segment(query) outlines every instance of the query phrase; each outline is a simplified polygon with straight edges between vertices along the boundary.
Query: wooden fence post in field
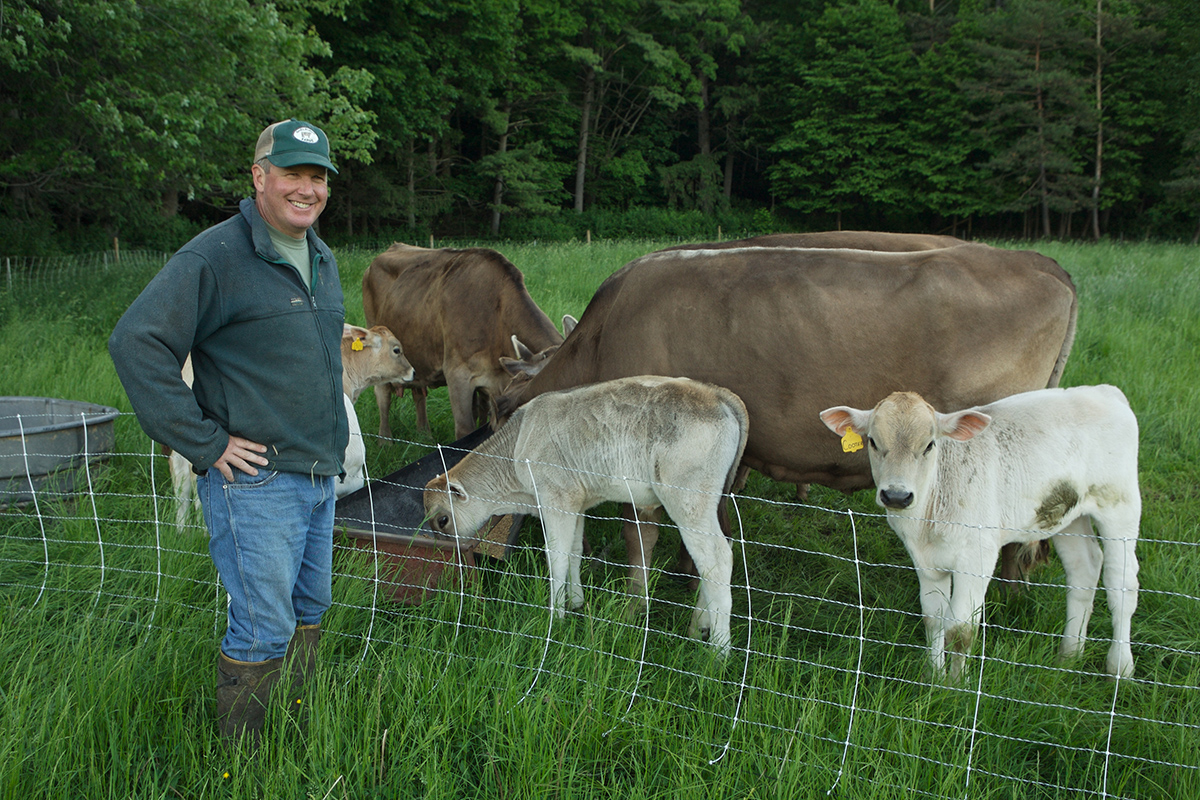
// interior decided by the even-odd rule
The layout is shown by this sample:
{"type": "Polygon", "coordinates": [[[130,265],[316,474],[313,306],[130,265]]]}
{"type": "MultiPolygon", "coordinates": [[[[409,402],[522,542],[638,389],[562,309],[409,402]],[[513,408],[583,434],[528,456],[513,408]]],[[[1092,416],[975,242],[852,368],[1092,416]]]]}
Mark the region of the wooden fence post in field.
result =
{"type": "Polygon", "coordinates": [[[119,264],[120,257],[119,254],[119,242],[117,237],[114,237],[113,240],[114,260],[115,264],[119,264]]]}
{"type": "Polygon", "coordinates": [[[586,242],[589,246],[591,243],[591,234],[590,229],[586,229],[586,242]]]}

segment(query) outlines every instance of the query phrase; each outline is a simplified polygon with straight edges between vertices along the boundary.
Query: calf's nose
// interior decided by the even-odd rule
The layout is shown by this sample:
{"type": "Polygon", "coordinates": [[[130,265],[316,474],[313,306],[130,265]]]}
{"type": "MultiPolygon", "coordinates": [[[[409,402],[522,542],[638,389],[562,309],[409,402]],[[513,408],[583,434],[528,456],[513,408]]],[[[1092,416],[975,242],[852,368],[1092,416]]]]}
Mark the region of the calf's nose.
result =
{"type": "Polygon", "coordinates": [[[881,489],[879,493],[880,504],[887,508],[898,509],[903,509],[907,508],[912,504],[914,497],[912,492],[901,489],[881,489]]]}

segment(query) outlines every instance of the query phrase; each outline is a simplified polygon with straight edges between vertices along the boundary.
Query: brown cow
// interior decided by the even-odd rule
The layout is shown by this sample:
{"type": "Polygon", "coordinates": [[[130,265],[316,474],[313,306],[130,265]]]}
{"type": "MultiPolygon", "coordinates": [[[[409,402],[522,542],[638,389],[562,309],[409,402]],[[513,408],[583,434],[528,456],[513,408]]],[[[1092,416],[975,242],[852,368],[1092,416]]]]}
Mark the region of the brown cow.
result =
{"type": "MultiPolygon", "coordinates": [[[[514,335],[536,352],[560,345],[564,338],[527,293],[522,273],[501,254],[486,248],[454,249],[428,249],[397,243],[374,259],[363,276],[362,293],[367,325],[385,325],[396,335],[416,373],[412,381],[403,385],[413,390],[418,431],[428,434],[430,430],[425,404],[428,387],[447,386],[458,439],[475,428],[473,402],[476,389],[494,397],[506,387],[510,377],[500,364],[500,358],[512,355],[514,335]]],[[[392,437],[388,416],[394,387],[399,392],[400,384],[375,388],[380,417],[379,436],[392,437]]]]}
{"type": "MultiPolygon", "coordinates": [[[[854,490],[872,485],[866,453],[844,453],[817,415],[835,403],[870,407],[895,390],[918,391],[940,409],[959,410],[1019,392],[1058,385],[1075,333],[1077,298],[1071,278],[1057,263],[1034,252],[1002,250],[945,237],[839,232],[778,237],[685,247],[651,253],[624,266],[602,283],[570,336],[534,378],[518,377],[495,405],[499,420],[540,393],[635,374],[680,375],[730,388],[745,401],[752,425],[743,463],[776,480],[854,490]]],[[[631,570],[630,594],[645,597],[639,565],[631,570]]],[[[1014,551],[1006,551],[1004,578],[1020,577],[1014,551]]],[[[631,551],[639,549],[636,526],[626,524],[626,542],[631,551]]],[[[642,525],[647,561],[657,534],[642,525]]]]}

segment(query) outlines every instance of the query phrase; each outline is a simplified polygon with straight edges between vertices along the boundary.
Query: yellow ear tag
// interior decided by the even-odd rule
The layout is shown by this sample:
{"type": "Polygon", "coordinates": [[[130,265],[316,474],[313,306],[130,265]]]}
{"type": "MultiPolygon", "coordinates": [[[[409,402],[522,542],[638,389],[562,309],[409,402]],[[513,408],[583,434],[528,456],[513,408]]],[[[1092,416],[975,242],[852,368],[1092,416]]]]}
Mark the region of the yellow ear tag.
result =
{"type": "Polygon", "coordinates": [[[855,432],[852,428],[847,428],[842,440],[842,446],[843,452],[850,453],[856,452],[863,448],[863,440],[860,435],[855,432]]]}
{"type": "Polygon", "coordinates": [[[354,351],[362,351],[364,348],[363,342],[361,338],[355,338],[350,348],[354,351]]]}

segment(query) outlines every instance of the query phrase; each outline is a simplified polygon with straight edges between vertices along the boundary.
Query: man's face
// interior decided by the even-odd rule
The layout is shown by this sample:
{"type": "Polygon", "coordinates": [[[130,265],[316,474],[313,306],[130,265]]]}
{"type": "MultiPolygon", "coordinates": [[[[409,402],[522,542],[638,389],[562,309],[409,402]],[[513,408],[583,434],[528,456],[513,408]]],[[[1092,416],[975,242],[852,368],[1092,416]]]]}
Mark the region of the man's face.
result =
{"type": "Polygon", "coordinates": [[[307,229],[313,225],[324,209],[328,198],[327,171],[324,167],[313,165],[302,165],[283,167],[272,165],[268,173],[261,165],[253,164],[252,172],[256,193],[256,204],[260,214],[266,222],[285,234],[297,238],[303,238],[307,229]]]}

